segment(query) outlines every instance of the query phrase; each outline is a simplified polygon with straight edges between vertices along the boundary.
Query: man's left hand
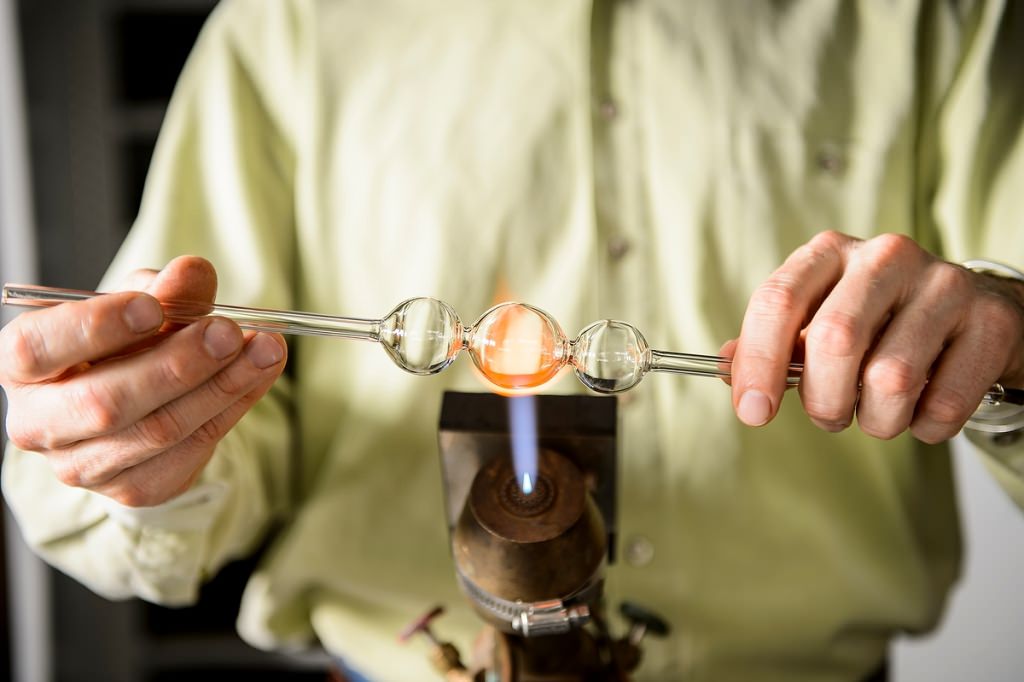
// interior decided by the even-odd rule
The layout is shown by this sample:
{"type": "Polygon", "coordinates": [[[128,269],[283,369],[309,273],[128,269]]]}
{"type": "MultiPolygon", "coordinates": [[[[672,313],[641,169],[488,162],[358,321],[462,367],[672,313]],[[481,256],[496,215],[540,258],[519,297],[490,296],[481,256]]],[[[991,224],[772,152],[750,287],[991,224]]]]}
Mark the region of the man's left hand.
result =
{"type": "Polygon", "coordinates": [[[805,366],[798,390],[805,410],[817,427],[837,432],[851,425],[855,413],[861,431],[888,440],[908,429],[920,440],[931,443],[944,441],[958,433],[994,382],[1016,387],[1024,385],[1024,283],[973,272],[933,256],[908,237],[886,234],[866,241],[826,231],[799,248],[752,294],[738,339],[726,345],[725,353],[734,356],[732,375],[733,404],[739,418],[749,425],[763,425],[776,416],[786,385],[787,365],[801,347],[805,366]]]}

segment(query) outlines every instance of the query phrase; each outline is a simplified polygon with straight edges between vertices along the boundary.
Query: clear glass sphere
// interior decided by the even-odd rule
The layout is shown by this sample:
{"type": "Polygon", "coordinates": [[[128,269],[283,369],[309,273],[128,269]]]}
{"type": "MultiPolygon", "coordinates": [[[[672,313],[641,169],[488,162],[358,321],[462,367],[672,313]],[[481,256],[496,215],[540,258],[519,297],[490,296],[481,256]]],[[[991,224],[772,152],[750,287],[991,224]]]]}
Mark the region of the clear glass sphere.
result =
{"type": "Polygon", "coordinates": [[[639,383],[648,368],[649,360],[649,347],[644,337],[634,326],[614,320],[603,320],[594,323],[585,328],[573,343],[571,359],[577,376],[588,388],[601,393],[613,393],[627,390],[639,383]]]}
{"type": "Polygon", "coordinates": [[[386,317],[381,321],[379,341],[397,365],[411,373],[423,375],[435,374],[443,370],[455,359],[462,347],[463,328],[457,313],[447,304],[436,299],[423,297],[410,299],[401,303],[386,317]]]}
{"type": "Polygon", "coordinates": [[[487,380],[502,388],[515,389],[537,387],[552,379],[565,363],[567,339],[558,323],[547,313],[530,305],[517,303],[504,303],[491,308],[480,317],[472,329],[469,348],[473,361],[487,380]]]}

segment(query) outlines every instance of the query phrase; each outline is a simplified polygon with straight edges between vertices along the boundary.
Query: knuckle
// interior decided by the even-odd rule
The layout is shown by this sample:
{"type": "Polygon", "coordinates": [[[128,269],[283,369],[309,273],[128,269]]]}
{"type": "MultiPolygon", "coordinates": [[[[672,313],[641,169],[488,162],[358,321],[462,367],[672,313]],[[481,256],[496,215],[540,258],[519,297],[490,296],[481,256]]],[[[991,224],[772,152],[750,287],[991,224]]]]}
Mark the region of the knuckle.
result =
{"type": "Polygon", "coordinates": [[[803,397],[802,400],[805,412],[811,419],[823,425],[827,424],[839,428],[844,428],[850,424],[850,410],[841,405],[830,401],[816,400],[803,397]]]}
{"type": "Polygon", "coordinates": [[[786,264],[795,263],[805,264],[812,267],[828,260],[830,256],[838,251],[838,246],[833,232],[825,232],[817,235],[809,241],[797,248],[786,260],[786,264]]]}
{"type": "Polygon", "coordinates": [[[64,485],[77,488],[86,487],[86,477],[78,463],[77,459],[72,457],[67,457],[56,462],[51,465],[57,479],[64,485]]]}
{"type": "Polygon", "coordinates": [[[12,380],[20,380],[29,381],[38,374],[41,367],[45,345],[43,337],[33,325],[26,325],[23,329],[5,330],[6,333],[0,333],[0,358],[6,358],[0,366],[4,368],[0,373],[4,378],[8,377],[12,380]]]}
{"type": "Polygon", "coordinates": [[[62,439],[58,438],[54,432],[48,429],[41,429],[34,435],[34,441],[36,446],[34,449],[40,452],[50,452],[55,451],[62,447],[65,443],[62,439]]]}
{"type": "Polygon", "coordinates": [[[884,233],[873,238],[869,241],[870,251],[876,256],[886,261],[893,260],[902,260],[911,255],[915,256],[921,253],[921,248],[913,239],[906,235],[895,233],[884,233]]]}
{"type": "Polygon", "coordinates": [[[781,311],[787,311],[797,309],[800,299],[796,283],[783,275],[776,273],[765,282],[757,289],[751,299],[751,311],[756,314],[767,315],[776,315],[781,311]]]}
{"type": "Polygon", "coordinates": [[[857,317],[843,311],[829,311],[820,313],[814,317],[807,331],[806,343],[810,352],[822,352],[830,356],[841,357],[849,357],[854,355],[859,351],[861,343],[861,332],[857,317]]]}
{"type": "Polygon", "coordinates": [[[892,356],[871,359],[865,368],[862,378],[865,387],[886,396],[897,397],[916,396],[924,386],[925,377],[923,373],[918,371],[911,362],[904,358],[892,356]]]}
{"type": "Polygon", "coordinates": [[[107,433],[114,430],[119,426],[121,397],[120,391],[110,384],[93,381],[87,381],[70,391],[69,397],[73,413],[78,416],[87,427],[96,433],[107,433]]]}
{"type": "Polygon", "coordinates": [[[249,386],[249,382],[245,381],[245,378],[236,370],[240,369],[240,364],[236,363],[221,371],[214,375],[210,380],[211,388],[215,394],[224,397],[235,397],[245,392],[249,386]]]}
{"type": "Polygon", "coordinates": [[[37,451],[42,449],[42,440],[38,432],[27,425],[24,421],[14,418],[13,412],[9,414],[6,425],[6,429],[8,441],[17,448],[23,451],[37,451]]]}
{"type": "Polygon", "coordinates": [[[973,273],[963,268],[943,262],[937,262],[931,269],[929,275],[930,283],[934,290],[941,293],[946,297],[952,296],[961,297],[974,290],[973,273]]]}
{"type": "Polygon", "coordinates": [[[11,405],[8,414],[5,426],[9,442],[19,449],[24,451],[44,453],[59,448],[63,443],[57,438],[55,433],[45,425],[27,415],[32,410],[24,410],[19,406],[11,405]]]}
{"type": "Polygon", "coordinates": [[[195,363],[185,358],[176,356],[169,359],[165,362],[161,364],[159,370],[161,378],[164,384],[180,391],[187,390],[193,388],[194,380],[192,376],[194,372],[195,363]]]}
{"type": "Polygon", "coordinates": [[[825,230],[815,235],[807,244],[819,250],[837,251],[845,247],[856,239],[835,230],[825,230]]]}
{"type": "Polygon", "coordinates": [[[948,387],[935,387],[930,393],[922,409],[922,416],[945,431],[950,430],[954,433],[958,431],[970,416],[977,405],[972,403],[962,392],[948,387]]]}
{"type": "Polygon", "coordinates": [[[94,306],[82,306],[82,311],[78,319],[78,331],[82,342],[85,347],[92,347],[100,345],[104,332],[104,310],[94,306]]]}
{"type": "Polygon", "coordinates": [[[222,430],[217,422],[219,420],[213,419],[206,422],[196,429],[191,436],[192,442],[197,446],[204,448],[216,445],[220,441],[223,436],[222,430]]]}
{"type": "Polygon", "coordinates": [[[160,451],[170,448],[188,436],[188,430],[186,424],[177,411],[169,406],[165,405],[152,413],[135,425],[136,436],[145,449],[151,451],[160,451]]]}

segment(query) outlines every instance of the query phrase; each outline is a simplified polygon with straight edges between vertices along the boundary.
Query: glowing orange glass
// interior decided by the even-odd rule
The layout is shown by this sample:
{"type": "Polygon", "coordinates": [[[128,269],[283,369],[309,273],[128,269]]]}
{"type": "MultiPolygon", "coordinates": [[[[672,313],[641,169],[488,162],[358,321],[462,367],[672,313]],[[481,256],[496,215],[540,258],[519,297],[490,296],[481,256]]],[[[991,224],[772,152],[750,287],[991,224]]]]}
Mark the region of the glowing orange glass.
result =
{"type": "Polygon", "coordinates": [[[532,388],[543,385],[555,376],[564,363],[566,341],[564,333],[547,314],[525,304],[503,303],[491,309],[480,318],[471,330],[469,347],[472,359],[485,378],[496,386],[506,389],[532,388]]]}

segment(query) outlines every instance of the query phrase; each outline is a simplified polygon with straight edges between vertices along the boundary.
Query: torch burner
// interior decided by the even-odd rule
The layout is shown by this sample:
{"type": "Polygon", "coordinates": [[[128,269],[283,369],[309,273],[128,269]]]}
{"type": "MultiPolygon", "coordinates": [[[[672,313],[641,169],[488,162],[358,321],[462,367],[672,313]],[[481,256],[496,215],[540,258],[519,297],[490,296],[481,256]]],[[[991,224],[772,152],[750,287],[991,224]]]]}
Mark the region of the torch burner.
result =
{"type": "MultiPolygon", "coordinates": [[[[616,401],[588,396],[536,396],[538,462],[532,492],[523,492],[512,460],[506,399],[496,395],[446,393],[442,409],[439,438],[446,511],[456,578],[472,607],[486,624],[470,667],[463,665],[449,643],[433,641],[435,664],[450,682],[497,680],[501,682],[626,682],[640,660],[639,637],[612,638],[603,611],[602,597],[605,571],[615,558],[616,401]]],[[[667,633],[667,627],[646,627],[655,634],[667,633]]]]}

